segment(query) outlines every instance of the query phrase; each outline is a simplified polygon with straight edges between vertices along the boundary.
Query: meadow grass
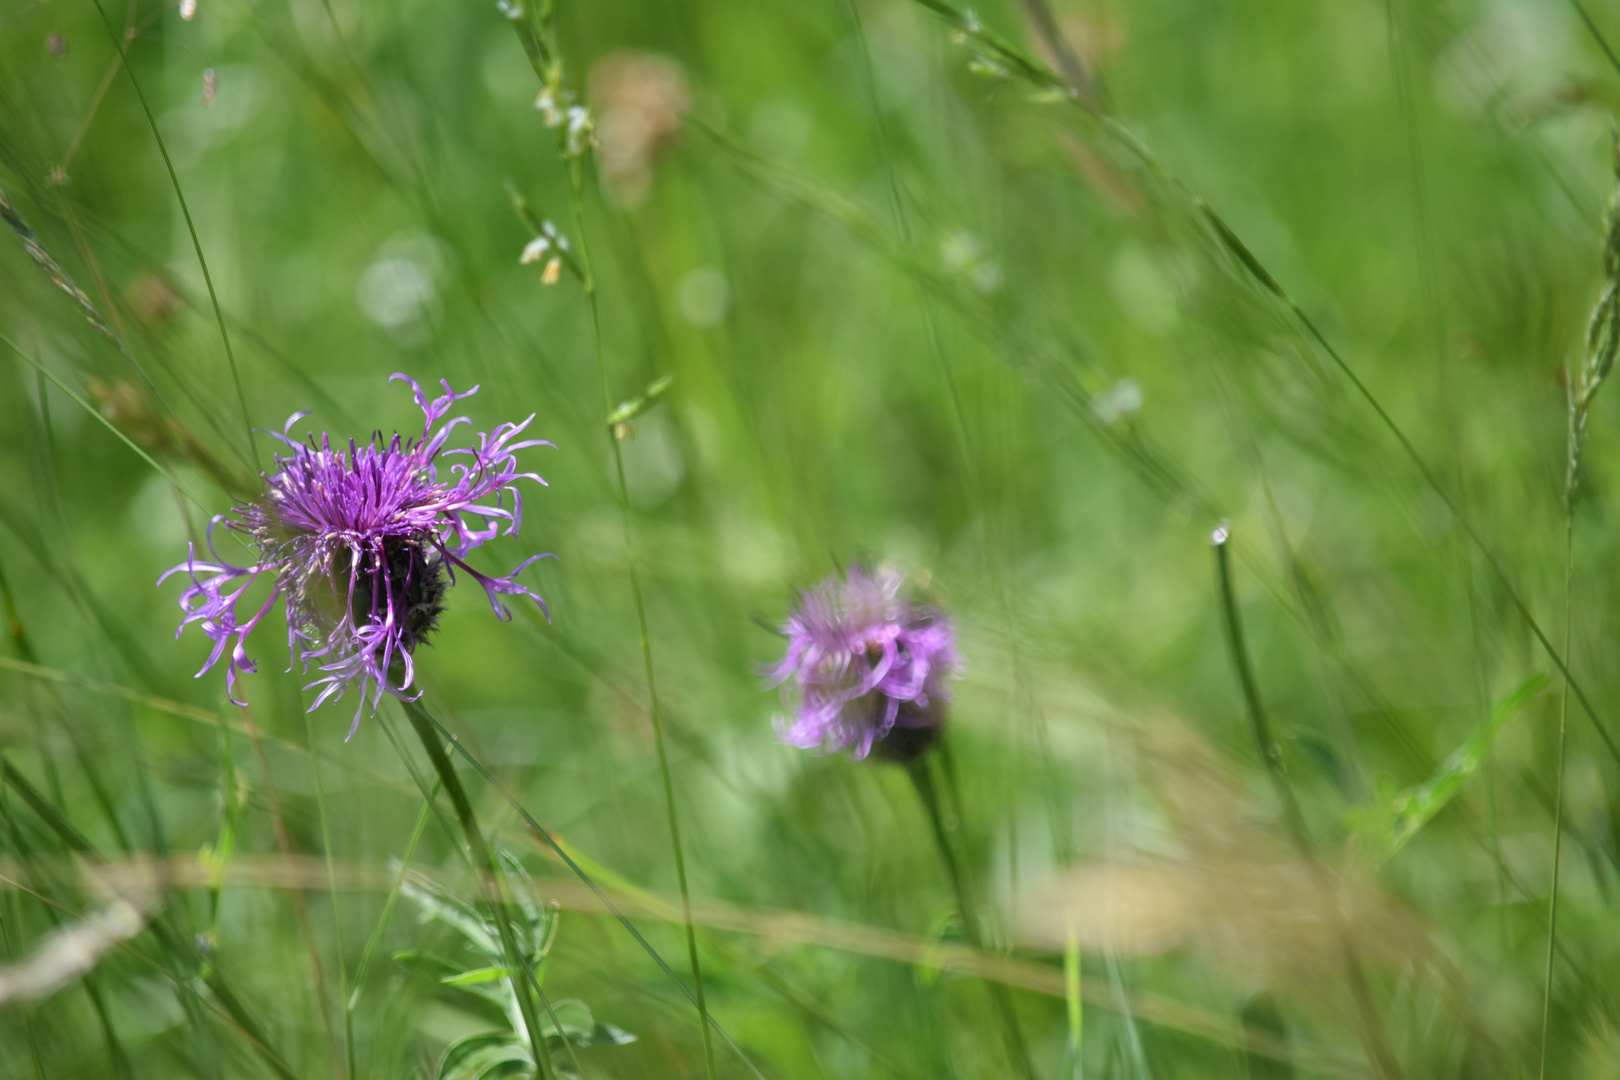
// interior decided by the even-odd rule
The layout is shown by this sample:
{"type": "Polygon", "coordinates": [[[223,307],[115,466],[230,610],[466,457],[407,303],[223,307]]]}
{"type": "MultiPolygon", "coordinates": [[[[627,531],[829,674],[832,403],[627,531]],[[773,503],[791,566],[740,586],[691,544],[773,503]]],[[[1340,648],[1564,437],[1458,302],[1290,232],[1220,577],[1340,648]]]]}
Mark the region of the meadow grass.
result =
{"type": "MultiPolygon", "coordinates": [[[[380,5],[359,0],[0,0],[0,1058],[3,1077],[1224,1077],[1609,1077],[1619,1072],[1620,682],[1615,667],[1614,401],[1602,390],[1620,344],[1620,228],[1614,216],[1620,15],[1579,1],[1410,4],[837,0],[805,5],[520,2],[380,5]],[[522,528],[468,557],[487,576],[540,551],[502,622],[464,578],[414,665],[422,698],[351,710],[312,702],[272,613],[231,698],[196,626],[174,639],[182,581],[153,582],[208,540],[210,518],[258,495],[287,416],[346,445],[421,423],[391,373],[480,392],[456,406],[478,432],[534,413],[522,528]],[[785,746],[778,735],[796,700],[767,686],[800,592],[854,565],[886,565],[950,618],[962,661],[942,742],[909,765],[785,746]]],[[[219,556],[242,564],[252,549],[216,529],[219,556]]]]}

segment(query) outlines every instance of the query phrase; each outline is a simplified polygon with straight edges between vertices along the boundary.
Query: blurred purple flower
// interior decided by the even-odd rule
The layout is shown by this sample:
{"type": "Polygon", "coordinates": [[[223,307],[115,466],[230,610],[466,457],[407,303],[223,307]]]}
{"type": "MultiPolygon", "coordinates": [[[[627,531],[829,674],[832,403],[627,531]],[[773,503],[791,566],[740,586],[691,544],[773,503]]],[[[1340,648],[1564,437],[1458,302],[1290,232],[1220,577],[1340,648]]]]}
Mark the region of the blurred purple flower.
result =
{"type": "Polygon", "coordinates": [[[791,720],[778,718],[778,736],[786,743],[806,749],[821,747],[830,752],[848,750],[856,761],[874,752],[903,763],[915,759],[934,744],[943,730],[948,694],[944,682],[961,670],[952,623],[935,607],[915,605],[901,595],[904,574],[884,566],[874,574],[857,564],[841,579],[836,574],[803,594],[783,628],[788,647],[783,661],[767,673],[777,687],[791,682],[797,690],[798,703],[791,720]]]}
{"type": "Polygon", "coordinates": [[[426,417],[421,439],[380,439],[334,451],[326,434],[299,444],[288,435],[303,413],[293,415],[277,438],[291,450],[266,479],[265,495],[214,519],[208,532],[212,561],[199,561],[193,544],[188,560],[162,576],[185,572],[192,582],[181,595],[182,625],[197,623],[215,647],[197,677],[209,671],[227,652],[227,692],[233,702],[236,673],[257,671],[243,646],[248,636],[283,597],[293,662],[317,662],[321,676],[305,688],[321,688],[310,711],[358,683],[361,697],[348,737],[357,729],[369,692],[373,713],[384,691],[405,699],[414,679],[413,651],[434,628],[446,589],[460,569],[482,585],[499,619],[511,617],[500,595],[528,595],[545,611],[543,600],[514,580],[524,568],[546,555],[531,556],[506,576],[490,577],[473,570],[465,561],[471,551],[500,534],[513,535],[521,525],[522,501],[515,482],[526,479],[545,485],[537,474],[518,472],[515,451],[553,444],[539,440],[515,441],[534,417],[477,434],[477,448],[443,449],[449,435],[466,417],[439,424],[456,402],[477,392],[456,393],[442,380],[444,395],[430,401],[416,381],[397,373],[389,379],[407,381],[426,417]],[[259,560],[247,568],[229,565],[213,549],[213,527],[221,522],[258,548],[259,560]],[[261,575],[272,581],[269,593],[243,622],[237,604],[261,575]],[[435,462],[441,455],[467,458],[449,467],[454,478],[440,479],[435,462]]]}

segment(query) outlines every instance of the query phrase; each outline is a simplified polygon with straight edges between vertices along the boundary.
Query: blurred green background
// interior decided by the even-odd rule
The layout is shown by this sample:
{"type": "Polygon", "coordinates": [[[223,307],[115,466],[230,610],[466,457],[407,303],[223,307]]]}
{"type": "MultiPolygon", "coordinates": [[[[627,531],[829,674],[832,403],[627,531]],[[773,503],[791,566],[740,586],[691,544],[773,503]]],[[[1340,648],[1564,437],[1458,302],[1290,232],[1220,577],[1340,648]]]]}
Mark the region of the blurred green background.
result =
{"type": "MultiPolygon", "coordinates": [[[[1620,32],[1620,9],[1542,1],[1053,0],[1052,22],[1095,88],[1068,101],[1035,4],[990,0],[970,15],[907,0],[560,4],[554,28],[565,82],[591,110],[598,145],[581,159],[583,231],[519,36],[495,4],[99,0],[0,3],[0,185],[15,212],[0,252],[0,549],[9,635],[0,676],[0,1075],[186,1077],[438,1076],[444,1047],[493,1023],[395,953],[474,957],[417,899],[389,899],[423,802],[384,725],[408,738],[393,701],[348,744],[343,704],[309,716],[274,618],[256,636],[244,710],[231,706],[195,629],[174,642],[179,582],[152,585],[257,480],[287,415],[341,438],[417,429],[417,410],[389,373],[483,389],[464,405],[479,430],[535,412],[535,470],[521,536],[489,544],[477,565],[495,573],[546,550],[522,580],[550,605],[501,624],[464,584],[419,664],[430,707],[617,899],[671,967],[690,983],[589,310],[579,278],[518,260],[533,235],[511,193],[593,258],[612,400],[673,374],[671,392],[619,433],[710,1010],[742,1051],[717,1043],[720,1076],[1016,1076],[985,981],[1008,986],[1038,1076],[1613,1076],[1620,1070],[1619,761],[1572,698],[1560,780],[1561,678],[1525,613],[1569,664],[1600,723],[1619,733],[1614,401],[1598,393],[1587,423],[1566,590],[1566,399],[1600,290],[1620,74],[1599,35],[1620,32]],[[779,746],[763,670],[794,593],[854,560],[895,561],[954,615],[966,661],[947,740],[983,952],[970,950],[926,820],[902,769],[779,746]],[[1312,854],[1304,858],[1256,750],[1223,628],[1210,531],[1226,519],[1249,650],[1312,854]],[[135,913],[130,924],[73,967],[66,935],[135,913]],[[1551,989],[1543,1016],[1559,784],[1564,824],[1551,989]],[[176,189],[183,192],[229,338],[228,355],[176,189]],[[139,856],[166,857],[176,881],[128,876],[139,856]],[[351,1010],[344,997],[378,933],[351,1010]]],[[[698,1016],[658,966],[483,781],[464,772],[485,828],[562,908],[544,987],[637,1039],[578,1049],[586,1076],[703,1076],[698,1016]]],[[[476,894],[446,832],[430,818],[411,862],[455,894],[476,894]]]]}

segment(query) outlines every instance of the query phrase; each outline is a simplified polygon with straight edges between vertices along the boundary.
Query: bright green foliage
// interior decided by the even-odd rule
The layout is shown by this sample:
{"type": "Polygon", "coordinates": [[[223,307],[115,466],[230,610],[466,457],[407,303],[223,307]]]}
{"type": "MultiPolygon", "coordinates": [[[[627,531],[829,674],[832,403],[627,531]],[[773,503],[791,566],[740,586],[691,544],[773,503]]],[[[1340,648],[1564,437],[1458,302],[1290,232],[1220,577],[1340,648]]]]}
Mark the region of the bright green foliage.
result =
{"type": "Polygon", "coordinates": [[[1489,715],[1460,747],[1451,753],[1423,783],[1396,791],[1382,785],[1376,805],[1355,808],[1347,813],[1360,850],[1381,861],[1397,853],[1456,796],[1477,771],[1506,723],[1521,712],[1550,680],[1539,673],[1522,682],[1494,706],[1489,715]]]}
{"type": "MultiPolygon", "coordinates": [[[[1613,214],[1620,10],[1582,0],[974,0],[468,0],[0,1],[0,1078],[403,1080],[575,1071],[600,1079],[735,1077],[966,1080],[1006,1076],[1014,1031],[1039,1077],[1520,1079],[1581,1079],[1620,1076],[1620,632],[1620,395],[1604,390],[1620,343],[1620,224],[1613,214]],[[537,414],[522,530],[474,553],[480,572],[548,551],[521,579],[548,602],[501,622],[463,579],[417,669],[470,806],[458,807],[393,700],[345,743],[352,704],[311,714],[276,613],[257,632],[244,709],[231,705],[160,573],[208,545],[208,518],[255,494],[288,415],[339,443],[419,429],[391,373],[482,390],[463,404],[476,429],[537,414]],[[778,627],[795,593],[856,560],[895,562],[953,617],[964,659],[937,774],[955,876],[903,771],[780,746],[762,671],[783,655],[778,627]],[[1228,643],[1208,539],[1225,522],[1234,602],[1275,758],[1262,763],[1228,643]],[[507,861],[499,884],[472,876],[463,808],[507,861]],[[675,809],[708,1016],[706,1054],[669,810],[675,809]],[[120,902],[140,914],[134,936],[67,949],[120,902]],[[551,1006],[513,1009],[514,962],[520,951],[551,1006]],[[510,934],[487,901],[507,888],[510,934]]],[[[216,529],[219,558],[252,555],[216,529]]]]}
{"type": "MultiPolygon", "coordinates": [[[[463,962],[422,953],[406,952],[395,955],[395,961],[445,987],[460,991],[451,998],[473,1015],[487,1021],[498,1017],[506,1030],[467,1035],[448,1046],[438,1067],[437,1080],[480,1080],[534,1071],[535,1063],[512,980],[526,975],[500,963],[464,969],[463,962]]],[[[494,918],[419,875],[408,875],[402,892],[418,906],[423,920],[443,923],[461,937],[466,948],[485,960],[501,960],[504,955],[494,918]]],[[[585,1003],[572,999],[552,1001],[542,1023],[554,1062],[569,1048],[627,1044],[636,1037],[616,1027],[597,1023],[585,1003]]],[[[558,909],[523,899],[510,912],[524,964],[543,991],[548,958],[560,923],[558,909]]],[[[509,855],[502,860],[520,888],[533,884],[509,855]]]]}

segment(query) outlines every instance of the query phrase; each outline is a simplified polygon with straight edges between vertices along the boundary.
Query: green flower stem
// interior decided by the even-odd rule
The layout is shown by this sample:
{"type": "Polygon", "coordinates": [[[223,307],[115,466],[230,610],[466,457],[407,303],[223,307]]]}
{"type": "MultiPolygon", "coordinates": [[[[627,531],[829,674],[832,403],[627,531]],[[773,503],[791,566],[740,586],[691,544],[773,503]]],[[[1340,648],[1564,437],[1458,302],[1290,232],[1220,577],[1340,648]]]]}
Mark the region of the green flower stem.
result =
{"type": "MultiPolygon", "coordinates": [[[[637,943],[687,999],[696,1005],[697,997],[630,921],[602,888],[556,838],[536,820],[466,747],[456,740],[428,714],[424,714],[444,738],[451,739],[455,750],[516,813],[539,841],[545,844],[592,892],[612,916],[637,943]]],[[[766,1080],[753,1060],[712,1015],[707,1015],[708,1026],[736,1053],[738,1058],[758,1080],[766,1080]]]]}
{"type": "MultiPolygon", "coordinates": [[[[512,929],[501,887],[501,870],[492,850],[486,843],[472,806],[436,731],[437,726],[418,701],[404,700],[403,706],[456,812],[469,848],[473,867],[486,901],[491,907],[509,964],[515,971],[527,968],[512,929]]],[[[555,1072],[545,1041],[545,1036],[527,980],[514,978],[513,984],[541,1080],[554,1080],[555,1072]]]]}
{"type": "MultiPolygon", "coordinates": [[[[947,876],[951,884],[959,909],[964,937],[976,950],[984,947],[967,882],[945,823],[941,803],[932,772],[931,755],[925,755],[906,767],[928,817],[947,876]]],[[[1020,1076],[1032,1080],[1036,1075],[1020,1030],[1011,996],[1006,987],[998,982],[987,980],[986,986],[1004,1031],[1009,1059],[1020,1076]]]]}

